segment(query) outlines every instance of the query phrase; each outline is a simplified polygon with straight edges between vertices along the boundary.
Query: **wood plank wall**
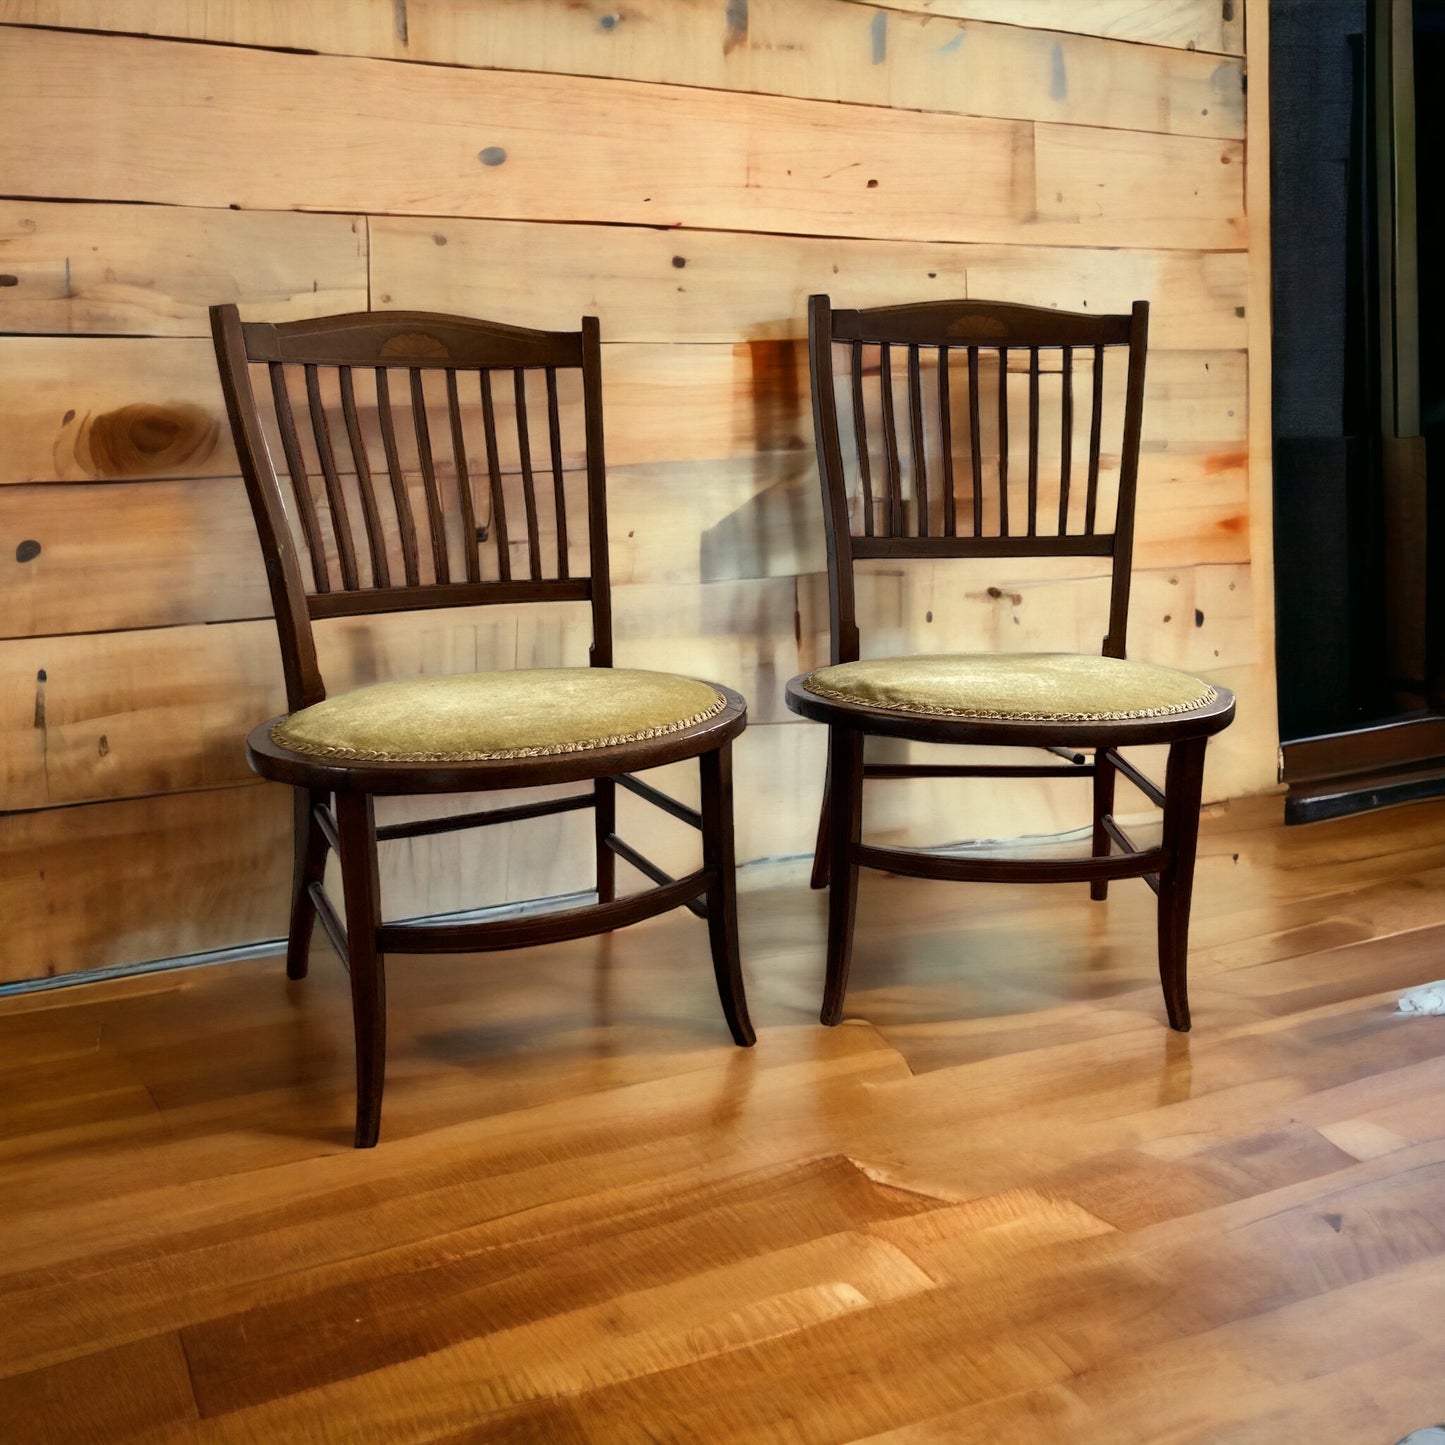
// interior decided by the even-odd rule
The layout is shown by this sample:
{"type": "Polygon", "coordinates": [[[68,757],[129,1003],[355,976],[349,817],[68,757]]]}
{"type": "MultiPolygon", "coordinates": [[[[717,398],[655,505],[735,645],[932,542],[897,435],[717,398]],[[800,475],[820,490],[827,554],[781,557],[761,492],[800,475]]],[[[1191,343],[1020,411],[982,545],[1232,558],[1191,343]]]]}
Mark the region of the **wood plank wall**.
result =
{"type": "MultiPolygon", "coordinates": [[[[1241,0],[306,0],[0,0],[0,633],[0,982],[129,963],[273,937],[283,929],[289,802],[247,775],[240,742],[248,723],[281,707],[280,671],[257,550],[225,428],[206,329],[206,304],[234,298],[249,317],[279,319],[375,306],[451,310],[558,328],[599,313],[605,345],[619,662],[711,675],[750,697],[753,723],[739,750],[740,857],[791,855],[809,847],[822,770],[822,732],[781,708],[781,683],[826,656],[827,615],[803,342],[805,296],[826,289],[843,306],[958,294],[1099,310],[1155,304],[1132,653],[1201,670],[1240,693],[1240,722],[1215,745],[1208,786],[1215,798],[1272,787],[1276,758],[1268,533],[1266,233],[1248,145],[1263,113],[1263,4],[1249,14],[1256,73],[1246,101],[1241,0]]],[[[991,564],[906,578],[883,568],[869,590],[888,646],[1097,646],[1099,581],[1080,565],[1050,574],[991,564]]],[[[543,621],[512,611],[336,623],[326,642],[334,685],[420,670],[581,660],[580,617],[543,621]]],[[[502,848],[431,839],[393,845],[389,907],[410,914],[586,887],[585,828],[574,816],[518,826],[502,848]]],[[[986,791],[895,788],[878,796],[877,833],[943,839],[1060,831],[1081,822],[1084,796],[1041,784],[1006,804],[986,791]]]]}

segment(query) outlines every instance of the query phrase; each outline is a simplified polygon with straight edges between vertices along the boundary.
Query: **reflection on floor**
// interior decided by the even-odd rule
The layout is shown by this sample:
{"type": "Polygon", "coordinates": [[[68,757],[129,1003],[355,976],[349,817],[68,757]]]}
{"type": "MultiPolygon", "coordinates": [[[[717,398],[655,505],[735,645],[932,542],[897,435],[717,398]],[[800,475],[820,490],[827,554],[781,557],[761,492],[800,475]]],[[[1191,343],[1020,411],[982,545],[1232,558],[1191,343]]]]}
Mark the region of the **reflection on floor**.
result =
{"type": "Polygon", "coordinates": [[[818,1027],[822,905],[795,864],[745,872],[745,956],[759,1045],[734,1050],[716,1007],[702,923],[677,914],[602,940],[479,959],[393,960],[391,1068],[380,1148],[348,1148],[351,1063],[344,974],[319,942],[310,981],[288,987],[274,958],[0,1002],[0,1416],[14,1440],[965,1442],[1340,1442],[1392,1441],[1445,1414],[1438,1323],[1445,1315],[1445,1018],[1395,1014],[1398,994],[1440,975],[1445,932],[1445,804],[1284,831],[1277,800],[1220,809],[1204,830],[1194,933],[1192,1035],[1168,1032],[1154,970],[1152,895],[1137,881],[1092,905],[1086,891],[866,879],[848,1023],[818,1027]]]}

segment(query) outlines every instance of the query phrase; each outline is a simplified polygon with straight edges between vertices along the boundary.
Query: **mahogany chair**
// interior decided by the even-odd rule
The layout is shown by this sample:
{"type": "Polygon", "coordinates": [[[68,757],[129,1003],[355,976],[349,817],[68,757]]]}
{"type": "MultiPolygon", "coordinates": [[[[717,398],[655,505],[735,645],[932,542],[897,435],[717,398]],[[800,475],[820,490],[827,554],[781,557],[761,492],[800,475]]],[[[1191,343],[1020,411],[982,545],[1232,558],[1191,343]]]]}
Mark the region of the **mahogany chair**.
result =
{"type": "Polygon", "coordinates": [[[230,421],[262,547],[280,638],[289,713],[257,725],[248,738],[248,759],[257,773],[295,788],[295,857],[286,972],[304,978],[317,916],[350,970],[357,1066],[356,1146],[369,1148],[378,1138],[385,1063],[384,955],[509,949],[598,934],[684,905],[707,920],[714,973],[727,1024],[737,1044],[753,1044],[738,955],[730,748],[746,721],[744,699],[725,687],[678,676],[613,668],[598,322],[584,317],[580,332],[546,332],[428,313],[362,313],[278,324],[242,323],[234,305],[211,308],[214,341],[230,421]],[[597,903],[486,921],[383,921],[377,843],[579,810],[594,814],[597,903]],[[477,673],[386,682],[329,697],[318,666],[313,621],[414,609],[536,602],[590,606],[591,666],[477,673]],[[701,831],[702,865],[676,879],[616,836],[616,788],[628,790],[701,831]],[[377,827],[375,797],[488,791],[579,782],[587,789],[490,810],[377,827]],[[633,774],[695,757],[701,772],[701,808],[693,810],[633,774]],[[614,862],[620,856],[657,885],[641,893],[617,897],[614,862]],[[339,854],[345,922],[322,886],[330,850],[339,854]]]}
{"type": "Polygon", "coordinates": [[[1125,646],[1147,335],[1147,302],[1125,315],[1080,315],[1020,305],[959,301],[835,311],[826,296],[813,296],[809,308],[812,394],[826,527],[831,625],[831,664],[787,683],[788,707],[829,727],[829,759],[812,885],[830,888],[823,1023],[839,1022],[848,980],[859,867],[933,879],[1088,883],[1096,900],[1114,879],[1143,877],[1158,896],[1158,959],[1169,1025],[1188,1030],[1187,937],[1206,744],[1234,718],[1233,694],[1185,673],[1127,660],[1125,646]],[[862,659],[854,563],[881,558],[894,565],[946,558],[1098,558],[1109,571],[1109,613],[1101,653],[961,653],[862,659]],[[980,858],[866,845],[860,839],[864,779],[1057,776],[1092,778],[1092,854],[1078,859],[980,858]],[[915,741],[1043,749],[1052,760],[1011,764],[867,763],[863,747],[869,735],[915,741]],[[1163,810],[1162,836],[1155,846],[1136,846],[1112,815],[1118,776],[1163,810]],[[1168,744],[1165,785],[1161,790],[1119,751],[1140,744],[1168,744]]]}

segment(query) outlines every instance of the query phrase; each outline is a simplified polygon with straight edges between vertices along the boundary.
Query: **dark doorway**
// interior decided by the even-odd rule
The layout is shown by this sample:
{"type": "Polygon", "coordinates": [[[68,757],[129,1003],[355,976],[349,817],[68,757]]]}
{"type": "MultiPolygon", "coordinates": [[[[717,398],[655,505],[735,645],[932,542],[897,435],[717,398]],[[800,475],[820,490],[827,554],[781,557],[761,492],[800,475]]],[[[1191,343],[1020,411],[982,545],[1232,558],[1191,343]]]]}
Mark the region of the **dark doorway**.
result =
{"type": "Polygon", "coordinates": [[[1437,475],[1444,450],[1428,440],[1441,426],[1441,313],[1439,164],[1435,159],[1445,68],[1445,0],[1276,0],[1271,6],[1271,99],[1277,659],[1284,778],[1291,784],[1286,816],[1297,822],[1445,792],[1445,586],[1431,580],[1430,556],[1445,539],[1445,508],[1428,509],[1427,455],[1434,453],[1437,475]]]}

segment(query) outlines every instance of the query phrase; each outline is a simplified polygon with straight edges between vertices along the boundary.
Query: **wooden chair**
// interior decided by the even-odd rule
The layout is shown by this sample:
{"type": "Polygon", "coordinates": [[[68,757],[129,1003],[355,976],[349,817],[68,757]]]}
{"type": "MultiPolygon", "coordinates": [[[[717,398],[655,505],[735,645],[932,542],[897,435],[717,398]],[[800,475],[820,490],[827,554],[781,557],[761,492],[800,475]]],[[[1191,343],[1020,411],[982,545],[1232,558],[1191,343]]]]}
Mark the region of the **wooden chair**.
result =
{"type": "Polygon", "coordinates": [[[752,1044],[737,942],[730,746],[745,727],[745,700],[725,687],[670,675],[613,668],[598,323],[585,317],[579,333],[553,333],[427,313],[364,313],[280,324],[242,323],[234,305],[212,307],[213,336],[232,430],[258,528],[279,632],[289,711],[250,732],[247,757],[257,773],[295,788],[295,859],[286,972],[304,978],[317,916],[349,967],[356,1042],[358,1148],[378,1139],[385,1061],[384,954],[508,949],[602,933],[683,905],[706,919],[723,1014],[738,1045],[752,1044]],[[384,922],[379,894],[377,842],[593,809],[597,903],[483,922],[384,922]],[[383,683],[328,697],[319,669],[312,621],[423,608],[566,601],[591,605],[591,667],[488,672],[383,683]],[[702,866],[675,879],[616,836],[616,789],[621,786],[701,831],[702,866]],[[376,826],[374,797],[513,789],[588,781],[586,791],[446,818],[376,826]],[[691,757],[701,766],[701,809],[695,811],[632,774],[691,757]],[[616,896],[615,858],[630,862],[657,886],[638,895],[616,896]],[[339,853],[346,924],[322,887],[327,853],[339,853]]]}
{"type": "Polygon", "coordinates": [[[832,642],[831,665],[790,681],[785,692],[791,710],[829,726],[829,759],[812,886],[830,886],[824,1024],[839,1022],[847,985],[860,866],[923,878],[1031,882],[1088,881],[1097,900],[1114,879],[1143,876],[1157,894],[1159,967],[1170,1027],[1188,1030],[1187,936],[1206,743],[1233,720],[1233,694],[1190,675],[1126,660],[1125,644],[1147,333],[1148,303],[1136,302],[1130,315],[1080,315],[1017,305],[959,301],[834,311],[827,296],[813,296],[809,309],[812,393],[826,526],[832,642]],[[965,653],[863,660],[856,611],[855,562],[1068,557],[1102,558],[1111,575],[1103,654],[965,653]],[[865,778],[1038,777],[1058,775],[1093,778],[1092,856],[1076,859],[970,858],[861,843],[862,784],[865,778]],[[1023,764],[869,764],[863,758],[868,735],[927,742],[1041,748],[1056,760],[1023,764]],[[1115,782],[1120,775],[1164,812],[1158,845],[1136,847],[1113,817],[1115,782]],[[1119,752],[1136,744],[1168,744],[1165,787],[1161,790],[1119,752]]]}

